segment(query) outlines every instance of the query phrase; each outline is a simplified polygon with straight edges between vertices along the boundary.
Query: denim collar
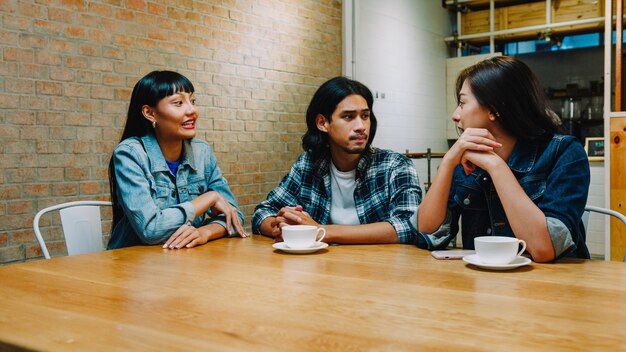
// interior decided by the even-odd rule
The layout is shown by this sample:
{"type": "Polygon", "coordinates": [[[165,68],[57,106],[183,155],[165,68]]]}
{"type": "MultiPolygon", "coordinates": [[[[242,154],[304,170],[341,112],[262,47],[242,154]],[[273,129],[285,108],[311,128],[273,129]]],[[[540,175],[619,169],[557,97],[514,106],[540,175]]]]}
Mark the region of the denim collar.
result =
{"type": "Polygon", "coordinates": [[[518,139],[508,160],[508,164],[511,170],[516,172],[523,173],[529,172],[533,167],[537,159],[539,146],[543,141],[537,140],[530,141],[518,139]]]}
{"type": "MultiPolygon", "coordinates": [[[[147,135],[140,137],[148,156],[150,164],[150,169],[153,171],[161,171],[170,172],[164,157],[154,133],[148,133],[147,135]]],[[[191,139],[187,139],[183,141],[183,147],[182,151],[183,157],[181,161],[181,165],[187,165],[194,170],[197,170],[194,159],[191,143],[191,139]]]]}

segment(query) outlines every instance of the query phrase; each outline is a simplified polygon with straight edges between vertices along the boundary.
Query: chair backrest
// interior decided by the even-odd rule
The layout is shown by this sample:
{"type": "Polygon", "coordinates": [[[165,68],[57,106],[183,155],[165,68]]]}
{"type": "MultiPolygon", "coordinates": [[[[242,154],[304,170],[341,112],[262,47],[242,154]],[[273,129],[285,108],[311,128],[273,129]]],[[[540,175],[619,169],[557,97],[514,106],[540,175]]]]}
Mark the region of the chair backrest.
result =
{"type": "MultiPolygon", "coordinates": [[[[612,216],[622,221],[622,222],[626,227],[626,216],[618,212],[609,209],[593,206],[587,205],[583,214],[582,219],[584,226],[586,232],[587,232],[590,212],[594,212],[612,216]]],[[[626,252],[624,256],[624,260],[626,263],[626,252]]]]}
{"type": "Polygon", "coordinates": [[[102,239],[102,235],[100,211],[100,206],[111,206],[111,202],[105,201],[76,201],[56,205],[44,209],[38,212],[35,217],[33,222],[33,226],[36,237],[40,245],[45,258],[50,260],[50,256],[40,231],[39,226],[39,221],[42,215],[59,209],[68,255],[96,252],[104,250],[102,239]]]}

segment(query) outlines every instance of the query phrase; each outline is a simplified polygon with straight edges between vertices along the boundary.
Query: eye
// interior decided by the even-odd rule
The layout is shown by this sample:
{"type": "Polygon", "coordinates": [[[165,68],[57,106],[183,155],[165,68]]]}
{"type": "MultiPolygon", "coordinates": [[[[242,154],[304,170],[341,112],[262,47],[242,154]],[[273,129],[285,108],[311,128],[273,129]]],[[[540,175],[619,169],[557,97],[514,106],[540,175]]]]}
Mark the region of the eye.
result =
{"type": "Polygon", "coordinates": [[[176,106],[182,106],[182,101],[178,100],[176,101],[175,101],[172,103],[176,106]]]}
{"type": "Polygon", "coordinates": [[[192,105],[196,105],[196,100],[194,97],[191,101],[192,105]]]}
{"type": "Polygon", "coordinates": [[[364,113],[363,113],[361,117],[364,120],[366,120],[370,118],[370,113],[368,112],[364,113]]]}

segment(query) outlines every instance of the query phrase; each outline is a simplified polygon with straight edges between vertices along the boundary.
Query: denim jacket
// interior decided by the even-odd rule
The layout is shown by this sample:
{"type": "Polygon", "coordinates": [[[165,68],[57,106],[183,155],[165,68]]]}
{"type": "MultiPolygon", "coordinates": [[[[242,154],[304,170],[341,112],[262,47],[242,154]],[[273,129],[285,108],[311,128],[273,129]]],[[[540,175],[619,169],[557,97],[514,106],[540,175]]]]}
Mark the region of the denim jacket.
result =
{"type": "Polygon", "coordinates": [[[231,191],[217,164],[217,161],[208,143],[197,139],[184,140],[183,145],[183,156],[176,177],[172,175],[154,135],[149,134],[142,137],[132,137],[123,141],[118,145],[113,154],[114,170],[117,183],[117,198],[125,214],[112,231],[107,248],[111,249],[143,244],[155,244],[164,242],[182,225],[188,222],[197,227],[216,222],[226,227],[224,214],[211,218],[211,209],[195,219],[195,209],[190,201],[209,191],[216,191],[238,210],[240,220],[243,224],[243,216],[231,191]]]}
{"type": "MultiPolygon", "coordinates": [[[[555,252],[555,258],[568,257],[590,258],[585,242],[585,231],[581,219],[587,199],[590,180],[590,170],[587,156],[582,146],[574,137],[555,134],[551,139],[543,141],[518,141],[508,161],[508,165],[527,195],[546,216],[547,226],[555,252]]],[[[461,223],[463,248],[474,249],[473,237],[489,235],[514,237],[504,210],[489,174],[478,167],[467,177],[459,164],[455,169],[448,201],[448,210],[444,222],[437,231],[431,234],[421,233],[417,246],[432,250],[446,247],[459,231],[459,217],[462,217],[461,223]]]]}

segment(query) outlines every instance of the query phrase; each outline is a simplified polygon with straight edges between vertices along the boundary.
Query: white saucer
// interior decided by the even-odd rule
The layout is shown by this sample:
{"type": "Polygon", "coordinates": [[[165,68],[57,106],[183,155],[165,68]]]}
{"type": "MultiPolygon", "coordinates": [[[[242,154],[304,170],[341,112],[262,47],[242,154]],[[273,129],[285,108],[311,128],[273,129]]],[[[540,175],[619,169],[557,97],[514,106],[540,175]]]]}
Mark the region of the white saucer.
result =
{"type": "Polygon", "coordinates": [[[480,260],[477,255],[470,255],[463,257],[464,261],[484,269],[495,270],[509,270],[530,264],[532,262],[531,259],[525,257],[519,256],[512,262],[507,264],[491,264],[485,263],[480,260]]]}
{"type": "Polygon", "coordinates": [[[323,242],[318,242],[312,246],[311,247],[303,248],[291,248],[287,246],[284,242],[273,243],[272,247],[288,253],[301,254],[303,254],[312,253],[324,248],[328,247],[328,244],[323,242]]]}

